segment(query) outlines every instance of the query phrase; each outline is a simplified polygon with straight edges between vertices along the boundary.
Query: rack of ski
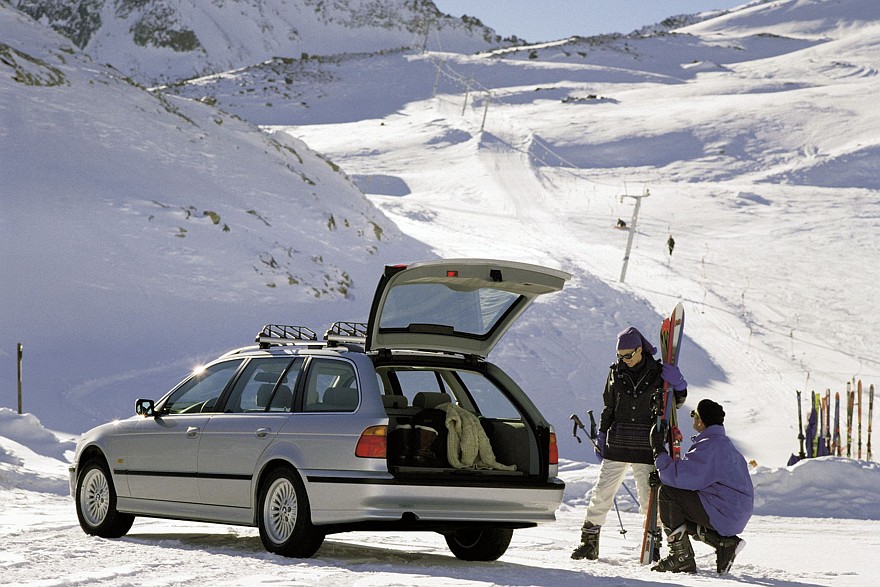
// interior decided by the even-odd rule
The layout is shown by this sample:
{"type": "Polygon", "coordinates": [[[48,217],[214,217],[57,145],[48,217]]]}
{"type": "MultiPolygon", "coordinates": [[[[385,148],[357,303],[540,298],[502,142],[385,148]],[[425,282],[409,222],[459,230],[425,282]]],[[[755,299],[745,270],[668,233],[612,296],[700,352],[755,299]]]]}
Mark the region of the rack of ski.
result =
{"type": "Polygon", "coordinates": [[[847,383],[843,398],[845,421],[841,422],[841,392],[835,392],[832,405],[831,389],[826,389],[824,395],[820,392],[811,392],[809,410],[805,428],[801,415],[801,392],[797,391],[800,451],[799,456],[792,455],[791,464],[801,459],[825,456],[837,456],[872,461],[872,434],[874,385],[864,386],[861,380],[853,380],[847,383]],[[866,442],[863,446],[863,415],[866,411],[866,442]],[[867,410],[864,406],[867,398],[867,410]]]}

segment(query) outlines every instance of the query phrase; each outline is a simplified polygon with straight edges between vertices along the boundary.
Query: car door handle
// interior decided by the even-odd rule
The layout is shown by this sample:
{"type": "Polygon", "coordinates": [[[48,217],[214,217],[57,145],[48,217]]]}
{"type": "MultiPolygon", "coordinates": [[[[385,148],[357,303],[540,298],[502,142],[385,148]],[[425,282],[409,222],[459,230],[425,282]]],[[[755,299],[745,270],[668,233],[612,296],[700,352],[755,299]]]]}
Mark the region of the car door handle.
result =
{"type": "Polygon", "coordinates": [[[256,436],[259,438],[264,438],[270,434],[271,430],[270,428],[259,428],[256,432],[256,436]]]}
{"type": "Polygon", "coordinates": [[[188,427],[186,431],[186,437],[189,438],[195,438],[199,435],[200,431],[200,428],[196,427],[188,427]]]}

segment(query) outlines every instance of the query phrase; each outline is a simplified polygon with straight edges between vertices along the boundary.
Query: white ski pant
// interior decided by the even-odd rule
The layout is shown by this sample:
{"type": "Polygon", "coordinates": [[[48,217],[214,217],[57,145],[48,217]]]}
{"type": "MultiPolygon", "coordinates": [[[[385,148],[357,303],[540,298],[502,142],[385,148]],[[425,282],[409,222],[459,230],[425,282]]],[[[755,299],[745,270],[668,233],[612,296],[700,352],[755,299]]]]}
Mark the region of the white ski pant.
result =
{"type": "Polygon", "coordinates": [[[647,514],[647,507],[650,493],[649,476],[654,469],[654,464],[629,463],[603,459],[601,464],[597,481],[593,488],[584,524],[591,523],[600,527],[605,524],[607,514],[613,505],[614,499],[623,481],[629,467],[631,466],[636,486],[640,512],[643,516],[647,514]]]}

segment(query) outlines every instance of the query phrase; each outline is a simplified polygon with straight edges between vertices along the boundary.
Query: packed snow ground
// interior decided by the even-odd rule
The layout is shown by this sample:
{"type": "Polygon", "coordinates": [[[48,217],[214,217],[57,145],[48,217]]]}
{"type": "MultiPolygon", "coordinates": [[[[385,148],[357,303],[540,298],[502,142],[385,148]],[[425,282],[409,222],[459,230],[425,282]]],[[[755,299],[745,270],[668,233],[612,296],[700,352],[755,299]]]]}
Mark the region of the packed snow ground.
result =
{"type": "Polygon", "coordinates": [[[812,585],[863,586],[877,574],[875,553],[880,545],[880,465],[830,457],[803,461],[793,467],[755,470],[757,514],[743,535],[748,543],[731,574],[721,579],[714,572],[714,552],[700,543],[694,544],[700,573],[690,576],[656,574],[637,564],[641,522],[632,499],[622,490],[618,501],[624,536],[613,511],[603,532],[600,561],[572,561],[569,556],[583,519],[585,496],[595,480],[598,466],[564,461],[561,475],[568,485],[555,524],[516,531],[509,551],[495,563],[469,563],[454,558],[440,535],[431,533],[348,533],[329,536],[313,560],[288,559],[264,552],[257,529],[173,521],[139,519],[124,539],[108,540],[86,536],[79,527],[73,505],[67,493],[66,458],[74,445],[69,438],[58,439],[35,419],[0,407],[0,497],[4,503],[0,523],[0,573],[3,585],[204,585],[334,585],[338,586],[439,585],[560,585],[588,583],[596,586],[705,585],[708,578],[714,586],[750,583],[788,587],[812,585]]]}
{"type": "MultiPolygon", "coordinates": [[[[843,391],[846,380],[880,383],[878,298],[880,205],[877,154],[878,7],[872,0],[793,0],[756,4],[668,35],[646,39],[576,40],[487,56],[442,53],[353,56],[323,65],[295,100],[284,101],[258,68],[177,89],[186,97],[212,96],[222,108],[268,128],[261,134],[227,114],[175,98],[157,99],[63,49],[39,54],[72,80],[60,89],[0,83],[5,191],[13,215],[0,215],[0,243],[17,257],[3,283],[3,405],[13,406],[11,343],[26,332],[26,408],[52,429],[69,432],[61,443],[35,419],[0,409],[0,581],[5,584],[48,585],[111,584],[559,585],[572,581],[604,586],[669,584],[864,585],[876,577],[880,511],[876,464],[830,457],[782,467],[798,444],[794,389],[843,391]],[[93,539],[81,533],[66,488],[66,450],[89,421],[129,416],[135,396],[160,396],[188,367],[247,340],[262,322],[364,315],[381,264],[433,255],[506,258],[552,265],[575,273],[573,284],[527,313],[492,358],[519,379],[558,429],[568,490],[556,524],[516,532],[510,551],[496,564],[458,562],[435,534],[332,535],[312,561],[289,560],[266,554],[252,529],[140,519],[122,540],[93,539]],[[598,563],[569,560],[597,466],[589,450],[569,437],[568,414],[601,409],[600,394],[617,331],[632,323],[652,335],[662,315],[680,298],[688,311],[682,369],[690,383],[689,408],[706,396],[726,405],[729,434],[754,462],[757,514],[743,535],[749,544],[727,579],[715,579],[709,550],[696,544],[700,576],[661,576],[635,564],[639,522],[630,499],[619,493],[626,538],[618,535],[610,513],[598,563]],[[631,219],[634,197],[647,190],[625,284],[618,283],[627,233],[612,229],[618,218],[631,219]],[[367,204],[333,167],[344,169],[385,216],[367,204]],[[492,91],[487,111],[486,93],[464,91],[468,78],[492,91]],[[206,212],[217,212],[232,230],[223,233],[206,212]],[[664,244],[671,233],[678,243],[670,258],[664,244]],[[288,214],[291,203],[308,214],[288,214]]],[[[23,29],[1,4],[2,24],[19,34],[23,29]]]]}

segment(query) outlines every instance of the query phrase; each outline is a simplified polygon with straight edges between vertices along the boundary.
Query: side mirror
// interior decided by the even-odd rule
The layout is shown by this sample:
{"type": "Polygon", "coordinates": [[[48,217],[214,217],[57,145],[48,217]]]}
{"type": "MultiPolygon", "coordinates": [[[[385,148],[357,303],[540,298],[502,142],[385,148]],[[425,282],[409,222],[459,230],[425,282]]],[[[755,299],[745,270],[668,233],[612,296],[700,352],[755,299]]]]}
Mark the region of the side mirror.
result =
{"type": "Polygon", "coordinates": [[[136,401],[135,408],[136,414],[142,416],[146,417],[150,417],[154,416],[154,401],[150,399],[138,399],[136,401]]]}

